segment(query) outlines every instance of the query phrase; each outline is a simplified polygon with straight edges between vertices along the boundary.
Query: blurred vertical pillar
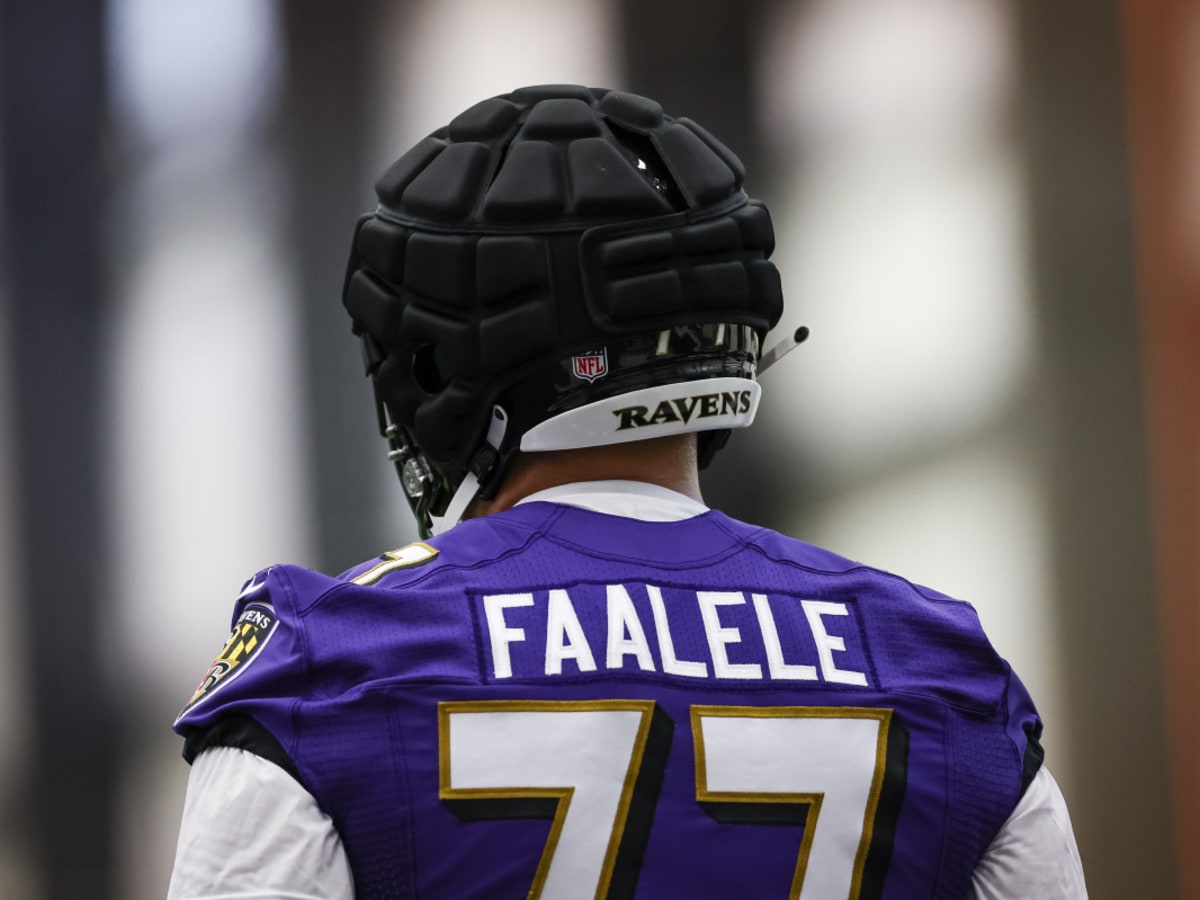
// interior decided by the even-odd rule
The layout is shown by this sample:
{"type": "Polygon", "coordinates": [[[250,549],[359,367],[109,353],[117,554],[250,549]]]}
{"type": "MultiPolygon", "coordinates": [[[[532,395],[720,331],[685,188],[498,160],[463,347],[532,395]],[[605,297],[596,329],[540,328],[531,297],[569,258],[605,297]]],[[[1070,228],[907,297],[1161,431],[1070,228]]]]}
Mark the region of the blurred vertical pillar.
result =
{"type": "Polygon", "coordinates": [[[1021,95],[1029,197],[1031,267],[1043,334],[1041,392],[1050,464],[1048,483],[1054,541],[1051,551],[1064,639],[1062,664],[1071,734],[1073,783],[1083,788],[1069,797],[1093,900],[1176,897],[1168,813],[1162,677],[1156,621],[1131,238],[1131,218],[1125,145],[1117,1],[1049,3],[1026,0],[1016,5],[1024,82],[1021,95]]]}
{"type": "Polygon", "coordinates": [[[302,432],[306,441],[315,503],[313,515],[319,569],[335,573],[386,548],[378,547],[378,473],[385,446],[376,434],[369,387],[359,361],[359,348],[341,304],[341,287],[356,217],[373,206],[370,179],[364,175],[364,146],[372,95],[370,38],[384,11],[379,2],[330,3],[319,0],[290,0],[280,6],[285,19],[287,70],[282,130],[289,197],[287,229],[302,305],[302,369],[309,379],[304,388],[308,417],[302,432]]]}
{"type": "Polygon", "coordinates": [[[625,88],[657,99],[669,114],[694,118],[737,153],[747,167],[751,192],[762,175],[758,167],[763,157],[757,119],[758,108],[757,75],[755,68],[757,27],[767,0],[746,0],[738,3],[716,0],[618,0],[619,34],[625,88]]]}
{"type": "Polygon", "coordinates": [[[105,180],[101,154],[105,99],[104,2],[49,4],[35,0],[3,0],[0,9],[0,105],[3,117],[3,220],[11,344],[7,349],[14,392],[14,442],[20,591],[27,632],[33,732],[24,816],[34,844],[36,876],[48,900],[113,897],[112,823],[115,803],[117,737],[121,734],[113,695],[106,685],[98,639],[102,632],[107,526],[102,491],[105,279],[101,240],[105,180]]]}
{"type": "MultiPolygon", "coordinates": [[[[714,0],[618,0],[619,53],[624,71],[623,87],[655,98],[670,115],[692,118],[730,147],[747,167],[746,191],[770,199],[771,172],[766,171],[767,160],[760,128],[757,59],[760,24],[773,0],[746,0],[738,3],[714,0]]],[[[760,441],[744,440],[735,433],[703,480],[706,501],[736,517],[782,528],[788,506],[803,505],[806,499],[795,488],[781,497],[780,455],[760,441]]],[[[788,481],[798,484],[794,470],[788,481]]],[[[796,324],[784,321],[781,330],[796,324]]]]}
{"type": "Polygon", "coordinates": [[[1200,899],[1200,764],[1200,526],[1200,159],[1200,118],[1197,55],[1200,50],[1200,8],[1191,0],[1123,0],[1124,41],[1134,194],[1135,236],[1146,400],[1152,465],[1159,608],[1169,728],[1174,833],[1180,896],[1200,899]]]}

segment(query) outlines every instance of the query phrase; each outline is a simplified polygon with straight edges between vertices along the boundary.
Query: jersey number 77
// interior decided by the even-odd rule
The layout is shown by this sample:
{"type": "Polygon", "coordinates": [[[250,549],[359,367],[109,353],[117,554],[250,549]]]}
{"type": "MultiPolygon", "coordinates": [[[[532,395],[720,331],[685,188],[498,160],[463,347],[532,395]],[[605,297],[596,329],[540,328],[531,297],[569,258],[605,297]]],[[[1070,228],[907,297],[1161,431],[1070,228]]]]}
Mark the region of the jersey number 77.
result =
{"type": "MultiPolygon", "coordinates": [[[[633,896],[672,736],[672,723],[653,700],[508,701],[446,702],[439,704],[440,799],[463,820],[546,817],[553,821],[528,896],[548,900],[583,897],[620,898],[633,896]]],[[[803,824],[788,900],[858,900],[880,808],[892,721],[892,709],[794,706],[768,707],[692,705],[689,712],[694,750],[696,813],[725,822],[803,824]]]]}

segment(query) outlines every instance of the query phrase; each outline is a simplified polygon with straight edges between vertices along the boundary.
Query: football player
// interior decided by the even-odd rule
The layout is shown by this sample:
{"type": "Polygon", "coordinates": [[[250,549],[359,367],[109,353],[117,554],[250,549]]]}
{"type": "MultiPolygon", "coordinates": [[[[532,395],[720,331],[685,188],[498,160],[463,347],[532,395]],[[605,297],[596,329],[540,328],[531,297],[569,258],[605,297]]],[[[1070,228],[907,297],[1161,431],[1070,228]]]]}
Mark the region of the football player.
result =
{"type": "Polygon", "coordinates": [[[377,181],[378,208],[358,223],[343,294],[375,393],[381,427],[424,540],[386,553],[335,578],[284,564],[257,573],[236,600],[231,636],[176,722],[192,769],[171,890],[172,898],[737,898],[851,900],[1083,898],[1085,885],[1066,807],[1043,761],[1042,724],[1021,681],[988,642],[969,604],[705,507],[697,478],[733,430],[751,425],[760,399],[759,374],[781,352],[763,347],[783,308],[768,210],[745,194],[739,159],[699,125],[635,94],[570,86],[534,86],[479,102],[408,151],[377,181]]]}

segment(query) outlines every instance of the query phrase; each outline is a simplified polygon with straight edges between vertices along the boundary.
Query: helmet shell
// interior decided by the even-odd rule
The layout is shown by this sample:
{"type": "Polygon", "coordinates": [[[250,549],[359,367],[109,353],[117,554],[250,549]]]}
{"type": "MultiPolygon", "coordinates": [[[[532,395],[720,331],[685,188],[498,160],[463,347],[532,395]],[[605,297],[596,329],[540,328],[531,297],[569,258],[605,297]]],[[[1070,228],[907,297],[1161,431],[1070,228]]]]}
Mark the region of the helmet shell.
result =
{"type": "MultiPolygon", "coordinates": [[[[363,342],[367,369],[386,417],[437,472],[454,482],[472,464],[500,396],[594,347],[616,345],[684,326],[721,324],[749,329],[760,341],[783,312],[778,272],[769,260],[775,242],[768,211],[743,192],[744,169],[733,153],[692,120],[667,116],[655,101],[634,94],[569,85],[544,85],[521,89],[477,103],[416,145],[389,168],[375,185],[380,206],[358,223],[342,299],[363,342]]],[[[522,433],[562,410],[558,399],[545,410],[525,402],[510,423],[506,442],[513,447],[522,433]]],[[[573,403],[586,403],[607,385],[584,381],[570,392],[573,403]]],[[[713,347],[714,374],[728,374],[727,347],[713,347]]],[[[655,369],[663,377],[679,377],[660,358],[655,369]]],[[[665,351],[695,358],[695,345],[665,351]]],[[[736,366],[753,378],[753,358],[736,366]]]]}

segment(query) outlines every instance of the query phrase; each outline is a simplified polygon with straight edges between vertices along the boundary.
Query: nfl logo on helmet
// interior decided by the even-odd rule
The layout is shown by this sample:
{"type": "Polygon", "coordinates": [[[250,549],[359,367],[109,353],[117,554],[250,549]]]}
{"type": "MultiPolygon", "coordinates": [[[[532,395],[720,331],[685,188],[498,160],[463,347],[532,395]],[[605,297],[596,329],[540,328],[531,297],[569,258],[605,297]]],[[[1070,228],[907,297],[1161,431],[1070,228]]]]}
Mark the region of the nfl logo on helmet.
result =
{"type": "Polygon", "coordinates": [[[577,377],[592,383],[607,374],[608,368],[606,347],[599,350],[574,356],[572,362],[573,374],[577,377]]]}

